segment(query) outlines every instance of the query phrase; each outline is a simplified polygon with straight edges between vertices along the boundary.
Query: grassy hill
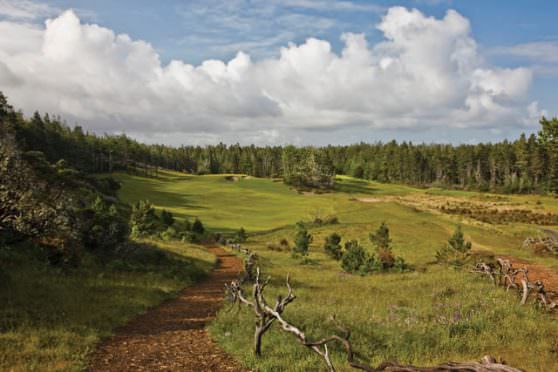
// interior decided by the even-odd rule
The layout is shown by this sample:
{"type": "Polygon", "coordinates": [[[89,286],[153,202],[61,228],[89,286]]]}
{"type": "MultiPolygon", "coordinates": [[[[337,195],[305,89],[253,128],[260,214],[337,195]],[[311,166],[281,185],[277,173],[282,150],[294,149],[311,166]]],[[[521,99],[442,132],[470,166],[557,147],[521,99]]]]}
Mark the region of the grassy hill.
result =
{"type": "MultiPolygon", "coordinates": [[[[284,292],[283,279],[287,272],[291,273],[297,300],[286,309],[286,317],[302,327],[313,339],[325,335],[333,329],[326,321],[332,312],[353,330],[353,342],[362,357],[374,363],[392,359],[407,363],[430,364],[443,361],[477,359],[485,354],[501,356],[510,363],[531,370],[549,371],[558,361],[555,352],[558,327],[552,317],[529,306],[519,307],[514,295],[492,287],[490,283],[467,272],[432,264],[436,250],[445,243],[457,224],[462,223],[467,239],[472,240],[474,250],[511,255],[557,267],[553,258],[537,257],[520,246],[525,236],[536,233],[538,226],[524,221],[515,223],[486,223],[466,216],[443,213],[438,203],[460,203],[480,208],[490,205],[506,213],[507,209],[526,208],[554,214],[558,209],[556,199],[537,196],[505,196],[379,184],[339,176],[335,192],[323,194],[300,193],[272,180],[222,175],[195,176],[163,171],[158,179],[119,174],[123,184],[120,196],[125,202],[148,199],[158,207],[172,211],[179,218],[198,216],[212,231],[231,231],[243,227],[253,234],[246,246],[258,253],[263,271],[274,279],[267,290],[271,300],[277,292],[284,292]],[[394,252],[416,267],[415,272],[380,274],[363,277],[342,273],[338,264],[323,253],[323,239],[328,233],[337,232],[346,240],[357,239],[369,249],[368,234],[376,229],[383,220],[389,224],[394,244],[394,252]],[[288,252],[270,251],[267,246],[284,238],[293,241],[295,221],[335,215],[340,224],[310,228],[314,240],[310,250],[311,265],[303,265],[288,252]]],[[[212,335],[225,349],[252,368],[302,370],[315,369],[322,362],[284,334],[274,330],[264,339],[263,358],[256,360],[252,355],[252,313],[245,309],[239,313],[224,310],[211,328],[212,335]]],[[[334,360],[338,366],[344,365],[341,352],[333,350],[334,360]]]]}

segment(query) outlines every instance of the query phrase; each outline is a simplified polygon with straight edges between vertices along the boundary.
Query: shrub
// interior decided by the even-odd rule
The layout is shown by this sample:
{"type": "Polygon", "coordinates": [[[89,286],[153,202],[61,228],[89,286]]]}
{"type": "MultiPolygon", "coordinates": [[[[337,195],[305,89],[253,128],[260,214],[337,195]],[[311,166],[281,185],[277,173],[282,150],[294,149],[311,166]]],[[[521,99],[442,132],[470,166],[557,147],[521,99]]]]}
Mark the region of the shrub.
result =
{"type": "Polygon", "coordinates": [[[244,228],[242,226],[237,232],[235,236],[235,242],[238,243],[242,243],[246,241],[247,239],[247,234],[244,228]]]}
{"type": "Polygon", "coordinates": [[[192,229],[192,224],[189,220],[185,218],[182,222],[178,221],[175,220],[175,221],[172,226],[174,227],[179,234],[181,233],[190,232],[192,229]]]}
{"type": "Polygon", "coordinates": [[[138,237],[151,235],[157,231],[159,221],[156,214],[155,215],[155,210],[150,202],[142,200],[132,205],[132,211],[130,217],[130,226],[132,233],[132,237],[138,237]]]}
{"type": "Polygon", "coordinates": [[[324,244],[324,249],[327,255],[336,260],[340,260],[342,256],[342,248],[340,244],[341,240],[341,236],[336,233],[332,233],[332,234],[326,237],[324,244]]]}
{"type": "Polygon", "coordinates": [[[182,242],[195,243],[199,243],[201,240],[199,235],[194,233],[190,231],[186,231],[188,232],[181,232],[180,235],[180,239],[182,242]]]}
{"type": "Polygon", "coordinates": [[[391,247],[391,240],[389,234],[389,229],[385,223],[382,223],[376,232],[370,234],[370,239],[376,247],[376,255],[371,255],[355,240],[350,241],[345,244],[345,251],[342,256],[341,261],[342,269],[348,272],[364,274],[381,271],[399,271],[401,272],[411,270],[410,266],[406,264],[403,258],[394,256],[391,247]]]}
{"type": "Polygon", "coordinates": [[[469,259],[472,246],[471,242],[465,241],[461,226],[458,225],[453,235],[449,239],[446,245],[436,252],[436,261],[439,263],[443,263],[455,266],[462,266],[469,259]]]}
{"type": "Polygon", "coordinates": [[[338,224],[339,222],[338,217],[336,216],[327,216],[323,218],[318,216],[317,216],[313,218],[312,223],[313,225],[320,226],[334,224],[338,224]]]}
{"type": "Polygon", "coordinates": [[[289,250],[290,246],[290,245],[287,239],[286,238],[282,238],[279,242],[280,247],[285,250],[289,250]]]}
{"type": "Polygon", "coordinates": [[[308,256],[309,246],[313,239],[312,235],[308,233],[307,229],[302,221],[299,221],[296,225],[297,230],[295,240],[295,245],[292,250],[293,256],[299,255],[304,256],[308,256]]]}
{"type": "Polygon", "coordinates": [[[125,221],[118,212],[115,206],[107,204],[101,197],[97,197],[89,207],[82,210],[80,221],[81,221],[79,234],[84,246],[90,251],[99,255],[105,256],[111,253],[121,244],[126,241],[129,233],[128,227],[125,221]]]}
{"type": "Polygon", "coordinates": [[[81,261],[80,252],[80,245],[77,240],[67,237],[60,237],[62,238],[43,239],[40,244],[44,251],[47,259],[50,265],[60,268],[64,271],[78,267],[81,261]]]}
{"type": "Polygon", "coordinates": [[[325,224],[338,224],[339,222],[339,220],[337,216],[328,216],[324,221],[325,224]]]}
{"type": "Polygon", "coordinates": [[[174,227],[170,226],[165,230],[165,231],[161,233],[161,238],[166,241],[176,239],[180,236],[179,235],[174,227]]]}
{"type": "Polygon", "coordinates": [[[166,226],[171,226],[173,225],[175,221],[174,217],[172,213],[164,209],[163,209],[161,213],[160,220],[161,218],[161,223],[166,226]]]}
{"type": "Polygon", "coordinates": [[[377,257],[383,268],[384,269],[389,269],[393,267],[395,263],[396,259],[393,254],[391,244],[391,240],[390,236],[389,229],[385,222],[382,223],[375,233],[370,233],[369,238],[372,243],[376,246],[377,257]]]}
{"type": "Polygon", "coordinates": [[[345,243],[345,251],[342,257],[341,262],[341,266],[344,271],[354,273],[358,272],[363,273],[367,271],[367,267],[370,262],[370,257],[361,245],[356,240],[352,240],[345,243]]]}
{"type": "Polygon", "coordinates": [[[197,217],[192,225],[191,231],[196,234],[202,235],[205,231],[205,229],[201,221],[200,221],[197,217]]]}

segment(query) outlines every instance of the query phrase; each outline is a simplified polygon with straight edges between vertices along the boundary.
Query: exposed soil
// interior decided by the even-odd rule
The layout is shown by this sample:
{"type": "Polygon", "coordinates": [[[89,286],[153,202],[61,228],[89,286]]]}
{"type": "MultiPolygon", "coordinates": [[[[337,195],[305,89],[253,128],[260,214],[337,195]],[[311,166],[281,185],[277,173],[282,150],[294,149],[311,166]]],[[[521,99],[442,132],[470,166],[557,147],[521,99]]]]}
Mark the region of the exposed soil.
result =
{"type": "Polygon", "coordinates": [[[379,198],[360,198],[356,200],[362,203],[379,203],[384,201],[386,201],[379,198]]]}
{"type": "Polygon", "coordinates": [[[558,291],[558,272],[548,267],[541,264],[531,263],[524,260],[509,256],[498,256],[510,260],[515,268],[521,268],[526,267],[528,270],[529,281],[541,280],[544,284],[546,291],[558,291]]]}
{"type": "MultiPolygon", "coordinates": [[[[542,280],[547,291],[558,291],[558,271],[541,264],[531,263],[525,260],[509,256],[502,256],[503,258],[508,259],[512,262],[513,266],[518,268],[525,267],[528,269],[529,280],[531,281],[542,280]]],[[[558,242],[558,231],[551,229],[541,229],[545,234],[558,242]]]]}
{"type": "Polygon", "coordinates": [[[183,290],[177,298],[170,300],[138,317],[116,331],[114,336],[100,345],[93,355],[88,371],[241,371],[245,370],[211,340],[205,328],[206,324],[215,317],[223,299],[224,284],[236,278],[242,270],[242,263],[240,259],[218,247],[213,247],[208,249],[218,257],[218,265],[204,281],[183,290]]]}

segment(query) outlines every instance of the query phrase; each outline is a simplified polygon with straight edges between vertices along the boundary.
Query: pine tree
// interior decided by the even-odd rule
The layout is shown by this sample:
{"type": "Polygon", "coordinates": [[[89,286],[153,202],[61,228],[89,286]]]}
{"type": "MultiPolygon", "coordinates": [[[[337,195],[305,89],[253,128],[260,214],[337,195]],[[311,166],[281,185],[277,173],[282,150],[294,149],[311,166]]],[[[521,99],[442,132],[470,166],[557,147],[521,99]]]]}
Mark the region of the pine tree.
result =
{"type": "Polygon", "coordinates": [[[296,229],[295,244],[292,250],[293,255],[299,255],[304,257],[308,255],[309,251],[309,246],[313,239],[312,235],[308,232],[303,222],[299,221],[296,225],[296,229]]]}
{"type": "Polygon", "coordinates": [[[242,227],[237,231],[236,235],[235,240],[237,243],[241,243],[246,242],[247,238],[247,234],[244,228],[242,227]]]}
{"type": "Polygon", "coordinates": [[[455,231],[448,241],[446,245],[439,250],[436,254],[436,258],[437,262],[450,264],[455,266],[459,266],[463,265],[469,256],[472,246],[471,242],[465,240],[464,235],[462,229],[460,225],[458,225],[455,231]]]}
{"type": "Polygon", "coordinates": [[[166,226],[168,227],[173,225],[175,221],[173,214],[171,212],[164,209],[161,212],[161,223],[166,226]]]}
{"type": "Polygon", "coordinates": [[[204,234],[205,230],[205,229],[201,221],[200,221],[197,217],[192,225],[191,231],[196,234],[200,234],[198,235],[204,234]]]}
{"type": "Polygon", "coordinates": [[[130,217],[130,221],[131,235],[135,237],[139,237],[149,235],[155,233],[157,229],[158,219],[152,204],[147,200],[141,200],[136,203],[132,205],[132,211],[130,217]]]}
{"type": "Polygon", "coordinates": [[[383,221],[375,233],[370,233],[369,238],[372,243],[376,246],[376,252],[379,260],[382,264],[383,268],[386,269],[391,268],[395,263],[395,258],[392,252],[390,234],[389,229],[386,223],[383,221]]]}
{"type": "Polygon", "coordinates": [[[552,118],[550,121],[543,116],[540,121],[542,128],[539,134],[540,143],[545,147],[549,156],[548,184],[548,188],[550,192],[558,193],[558,118],[552,118]]]}
{"type": "Polygon", "coordinates": [[[345,243],[345,251],[342,257],[341,266],[344,271],[352,273],[359,272],[363,273],[365,269],[366,262],[368,261],[369,257],[367,253],[357,240],[352,240],[345,243]]]}

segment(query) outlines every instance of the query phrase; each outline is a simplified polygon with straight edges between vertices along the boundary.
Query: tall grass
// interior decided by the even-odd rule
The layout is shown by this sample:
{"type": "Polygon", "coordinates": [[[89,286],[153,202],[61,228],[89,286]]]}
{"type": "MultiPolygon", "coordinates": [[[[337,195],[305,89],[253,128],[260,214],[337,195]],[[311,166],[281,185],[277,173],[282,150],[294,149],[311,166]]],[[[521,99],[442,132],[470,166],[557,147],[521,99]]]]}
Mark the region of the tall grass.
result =
{"type": "Polygon", "coordinates": [[[0,287],[0,371],[19,371],[45,370],[52,371],[81,371],[86,365],[88,355],[102,338],[109,336],[114,329],[145,310],[176,294],[179,290],[204,276],[214,264],[214,256],[199,247],[174,243],[144,242],[159,247],[148,248],[143,246],[124,262],[115,261],[105,267],[91,256],[85,256],[81,268],[69,273],[62,273],[45,264],[35,248],[31,246],[11,247],[8,253],[4,247],[0,252],[5,279],[0,287]],[[154,255],[159,258],[153,262],[154,255]]]}
{"type": "MultiPolygon", "coordinates": [[[[473,241],[473,249],[515,256],[557,268],[557,259],[534,256],[520,247],[525,236],[536,231],[536,226],[519,224],[493,225],[474,223],[462,217],[432,213],[398,203],[398,196],[445,195],[466,200],[491,198],[490,194],[434,189],[417,189],[405,186],[381,184],[339,176],[335,192],[317,195],[301,194],[278,182],[262,179],[246,178],[236,182],[227,181],[224,175],[193,176],[164,171],[158,179],[121,175],[124,182],[121,197],[128,201],[148,198],[158,207],[170,210],[180,217],[198,217],[213,231],[230,231],[243,227],[253,234],[246,245],[258,253],[263,272],[273,278],[266,290],[269,299],[284,291],[284,276],[290,271],[297,299],[285,311],[285,317],[303,328],[308,336],[317,338],[335,330],[326,320],[333,313],[354,332],[352,338],[360,358],[375,364],[392,358],[404,363],[433,364],[449,360],[473,360],[488,354],[502,357],[511,364],[533,371],[552,371],[558,363],[558,326],[554,317],[528,306],[519,306],[516,297],[465,271],[459,271],[432,264],[435,253],[448,239],[458,223],[462,224],[467,239],[473,241]],[[356,239],[371,250],[367,235],[383,221],[387,221],[393,239],[394,253],[416,267],[416,272],[400,274],[379,274],[364,277],[342,274],[338,264],[323,253],[323,238],[334,231],[340,233],[345,240],[356,239]],[[293,225],[299,220],[310,220],[317,215],[336,215],[341,223],[311,228],[314,239],[309,256],[314,265],[302,265],[287,252],[270,251],[266,246],[286,238],[292,243],[294,236],[293,225]],[[378,198],[378,202],[364,203],[357,200],[364,197],[378,198]]],[[[229,311],[224,309],[209,329],[219,344],[249,367],[260,370],[304,371],[322,369],[322,362],[288,335],[274,328],[264,340],[262,358],[256,360],[251,351],[253,313],[247,310],[229,311]]],[[[521,195],[505,195],[510,204],[533,205],[552,211],[558,211],[558,200],[548,197],[521,195]]],[[[345,366],[340,348],[334,348],[333,355],[337,367],[345,366]]]]}

